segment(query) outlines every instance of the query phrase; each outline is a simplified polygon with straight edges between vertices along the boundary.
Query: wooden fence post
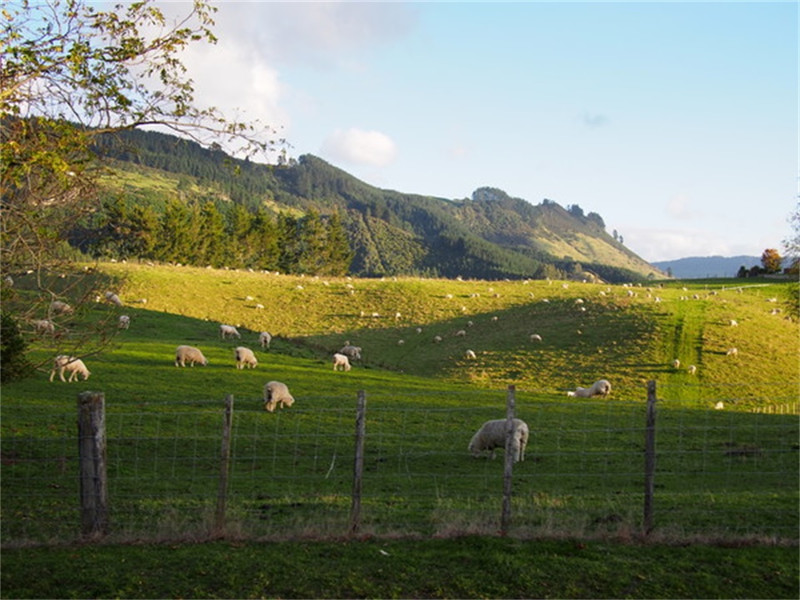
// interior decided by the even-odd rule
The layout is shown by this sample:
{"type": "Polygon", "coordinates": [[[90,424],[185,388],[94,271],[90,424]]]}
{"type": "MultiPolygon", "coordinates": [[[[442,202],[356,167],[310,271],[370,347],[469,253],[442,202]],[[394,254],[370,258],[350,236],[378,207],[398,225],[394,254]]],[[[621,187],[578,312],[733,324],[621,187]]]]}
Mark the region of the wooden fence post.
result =
{"type": "Polygon", "coordinates": [[[84,537],[90,539],[99,539],[109,532],[109,523],[106,435],[104,393],[87,391],[78,395],[78,428],[81,516],[81,532],[84,537]]]}
{"type": "Polygon", "coordinates": [[[355,535],[358,531],[360,527],[361,514],[361,501],[364,453],[365,431],[366,399],[365,391],[360,390],[358,396],[355,437],[355,449],[354,472],[350,521],[350,534],[355,535]]]}
{"type": "Polygon", "coordinates": [[[514,458],[512,450],[512,442],[514,431],[515,401],[515,385],[509,385],[507,391],[507,410],[505,432],[504,477],[503,482],[503,494],[500,533],[506,535],[510,526],[511,516],[512,474],[513,470],[514,458]]]}
{"type": "Polygon", "coordinates": [[[655,436],[656,432],[656,383],[653,379],[647,383],[647,409],[645,435],[645,479],[643,521],[644,534],[649,535],[654,527],[654,516],[653,512],[656,446],[655,436]]]}
{"type": "Polygon", "coordinates": [[[220,536],[224,533],[229,478],[232,432],[232,424],[234,397],[230,394],[225,397],[225,409],[223,419],[223,428],[221,449],[219,482],[213,535],[220,536]]]}

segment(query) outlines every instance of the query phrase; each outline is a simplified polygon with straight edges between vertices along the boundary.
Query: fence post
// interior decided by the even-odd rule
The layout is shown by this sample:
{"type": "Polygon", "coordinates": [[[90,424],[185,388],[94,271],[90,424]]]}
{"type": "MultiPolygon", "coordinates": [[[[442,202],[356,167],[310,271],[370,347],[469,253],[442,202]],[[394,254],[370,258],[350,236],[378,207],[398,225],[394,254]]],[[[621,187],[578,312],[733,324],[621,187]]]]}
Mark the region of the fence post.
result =
{"type": "Polygon", "coordinates": [[[643,519],[644,534],[649,535],[654,527],[654,518],[653,511],[656,445],[655,437],[656,431],[656,383],[653,379],[647,383],[647,409],[645,435],[645,479],[643,519]]]}
{"type": "Polygon", "coordinates": [[[512,474],[513,470],[514,457],[512,451],[512,442],[514,431],[515,399],[515,385],[509,385],[507,391],[507,409],[505,433],[504,473],[503,486],[503,496],[500,531],[502,535],[506,535],[508,531],[511,519],[512,474]]]}
{"type": "Polygon", "coordinates": [[[230,463],[231,446],[232,434],[232,423],[234,396],[229,394],[225,399],[225,409],[223,419],[223,426],[220,465],[219,483],[215,516],[214,530],[213,535],[220,536],[224,533],[230,463]]]}
{"type": "Polygon", "coordinates": [[[99,539],[109,532],[107,464],[104,393],[87,391],[78,395],[78,428],[81,516],[81,532],[84,537],[91,539],[99,539]]]}
{"type": "Polygon", "coordinates": [[[360,527],[362,482],[364,457],[365,427],[366,399],[365,393],[362,389],[358,394],[355,436],[355,447],[354,472],[350,521],[350,534],[353,535],[357,533],[360,527]]]}

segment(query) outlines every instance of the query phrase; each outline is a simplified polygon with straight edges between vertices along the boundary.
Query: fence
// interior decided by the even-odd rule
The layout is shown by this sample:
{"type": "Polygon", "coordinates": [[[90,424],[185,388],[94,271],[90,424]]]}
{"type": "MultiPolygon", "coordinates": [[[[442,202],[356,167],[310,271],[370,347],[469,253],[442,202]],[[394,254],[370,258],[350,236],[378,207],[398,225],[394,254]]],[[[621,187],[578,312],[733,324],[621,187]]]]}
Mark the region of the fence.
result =
{"type": "Polygon", "coordinates": [[[75,435],[75,410],[57,414],[31,411],[2,437],[2,543],[7,544],[67,542],[78,539],[145,540],[201,539],[216,535],[254,539],[327,538],[349,535],[444,535],[466,533],[504,533],[517,536],[632,536],[647,534],[673,538],[748,538],[796,540],[798,529],[798,418],[794,415],[687,409],[656,399],[654,383],[645,402],[592,401],[569,402],[515,393],[490,393],[491,402],[468,402],[476,392],[465,392],[444,406],[421,393],[409,403],[380,393],[315,402],[313,397],[270,415],[254,399],[132,406],[105,405],[101,395],[81,394],[78,441],[75,435]],[[504,404],[530,425],[531,437],[524,462],[472,458],[466,450],[470,437],[483,421],[505,415],[504,404]]]}

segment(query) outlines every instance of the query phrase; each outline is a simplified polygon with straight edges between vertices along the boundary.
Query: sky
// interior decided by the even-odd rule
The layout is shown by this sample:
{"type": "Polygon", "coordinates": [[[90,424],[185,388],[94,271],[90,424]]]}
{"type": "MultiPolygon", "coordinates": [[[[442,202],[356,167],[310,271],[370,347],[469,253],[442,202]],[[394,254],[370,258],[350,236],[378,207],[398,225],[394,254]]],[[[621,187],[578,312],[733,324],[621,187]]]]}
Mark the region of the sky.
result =
{"type": "MultiPolygon", "coordinates": [[[[765,248],[778,248],[792,232],[788,219],[798,205],[798,2],[735,2],[515,2],[237,2],[215,1],[217,45],[192,48],[184,55],[200,104],[212,105],[240,118],[255,118],[271,125],[290,143],[289,156],[313,154],[376,187],[452,199],[468,199],[477,188],[490,186],[537,205],[546,199],[602,215],[608,232],[618,231],[627,247],[649,262],[693,256],[761,255],[765,248]]],[[[171,12],[189,6],[181,2],[166,4],[171,12]]]]}

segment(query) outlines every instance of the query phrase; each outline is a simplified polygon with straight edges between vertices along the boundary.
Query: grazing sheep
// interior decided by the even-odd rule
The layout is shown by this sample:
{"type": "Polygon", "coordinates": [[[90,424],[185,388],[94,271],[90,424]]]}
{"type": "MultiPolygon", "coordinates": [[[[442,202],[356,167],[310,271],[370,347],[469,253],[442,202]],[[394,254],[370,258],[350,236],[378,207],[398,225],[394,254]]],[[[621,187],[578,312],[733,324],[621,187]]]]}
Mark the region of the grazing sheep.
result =
{"type": "Polygon", "coordinates": [[[673,360],[671,364],[674,369],[678,369],[680,366],[680,360],[676,358],[676,359],[673,360]]]}
{"type": "Polygon", "coordinates": [[[246,366],[249,368],[254,368],[257,366],[258,362],[252,350],[245,347],[236,347],[234,352],[236,363],[236,368],[240,370],[246,366]]]}
{"type": "Polygon", "coordinates": [[[259,335],[259,343],[261,347],[269,349],[272,338],[271,334],[265,331],[261,331],[259,335]]]}
{"type": "MultiPolygon", "coordinates": [[[[482,451],[491,451],[491,457],[495,458],[495,448],[505,448],[507,419],[498,419],[485,422],[474,435],[469,444],[468,449],[476,458],[482,451]]],[[[529,429],[526,423],[516,417],[513,421],[513,427],[511,445],[511,451],[514,457],[514,462],[523,461],[526,447],[529,437],[529,429]]]]}
{"type": "Polygon", "coordinates": [[[335,353],[333,356],[333,370],[335,371],[339,370],[346,371],[350,371],[351,367],[348,356],[340,353],[335,353]]]}
{"type": "Polygon", "coordinates": [[[696,374],[697,368],[695,365],[690,365],[687,370],[690,375],[692,375],[696,374]]]}
{"type": "Polygon", "coordinates": [[[714,408],[716,410],[722,410],[724,409],[724,405],[723,401],[719,401],[715,403],[714,408]]]}
{"type": "Polygon", "coordinates": [[[474,351],[470,349],[467,349],[465,353],[465,358],[471,360],[472,360],[476,359],[476,355],[474,351]]]}
{"type": "Polygon", "coordinates": [[[185,363],[189,362],[191,367],[198,363],[204,366],[208,366],[208,361],[204,356],[200,350],[194,347],[186,345],[179,345],[176,350],[175,366],[185,367],[185,363]]]}
{"type": "Polygon", "coordinates": [[[338,353],[347,356],[351,360],[361,360],[361,347],[354,346],[349,344],[347,344],[341,348],[338,353]]]}
{"type": "Polygon", "coordinates": [[[530,337],[530,341],[536,341],[540,342],[544,339],[538,334],[531,334],[530,337]]]}
{"type": "Polygon", "coordinates": [[[726,353],[727,356],[737,356],[738,354],[738,349],[734,347],[729,349],[728,349],[726,353]]]}
{"type": "Polygon", "coordinates": [[[88,379],[91,373],[85,365],[80,359],[66,355],[59,355],[54,360],[53,368],[51,372],[49,380],[52,382],[57,371],[61,381],[64,382],[77,380],[78,375],[82,375],[84,381],[88,379]],[[64,377],[65,371],[70,374],[68,381],[64,377]]]}
{"type": "Polygon", "coordinates": [[[115,305],[120,307],[124,305],[118,295],[110,291],[105,293],[105,298],[107,302],[115,305]]]}
{"type": "Polygon", "coordinates": [[[589,388],[577,387],[575,391],[566,392],[568,396],[572,397],[589,398],[597,396],[607,397],[611,390],[611,385],[605,378],[597,381],[589,388]]]}
{"type": "Polygon", "coordinates": [[[462,337],[466,336],[466,331],[464,330],[458,330],[455,334],[456,337],[462,337]]]}
{"type": "Polygon", "coordinates": [[[130,317],[127,315],[120,315],[118,321],[118,328],[121,329],[128,329],[130,324],[130,317]]]}
{"type": "Polygon", "coordinates": [[[33,320],[32,324],[37,334],[54,334],[55,329],[54,325],[52,321],[45,319],[40,320],[33,320]]]}
{"type": "Polygon", "coordinates": [[[56,300],[51,303],[50,308],[51,313],[56,315],[71,314],[73,313],[73,309],[67,302],[56,300]]]}
{"type": "Polygon", "coordinates": [[[731,327],[735,327],[738,326],[738,322],[736,320],[732,319],[729,320],[729,324],[731,327]]]}
{"type": "Polygon", "coordinates": [[[235,337],[239,339],[242,338],[236,327],[229,325],[225,325],[223,324],[219,326],[220,333],[221,339],[231,338],[235,337]]]}
{"type": "Polygon", "coordinates": [[[289,392],[288,387],[284,383],[277,381],[269,381],[264,388],[264,409],[273,413],[277,405],[289,407],[294,403],[294,399],[289,392]]]}
{"type": "Polygon", "coordinates": [[[434,336],[433,341],[435,343],[439,343],[442,341],[442,337],[438,335],[436,336],[434,336]]]}

